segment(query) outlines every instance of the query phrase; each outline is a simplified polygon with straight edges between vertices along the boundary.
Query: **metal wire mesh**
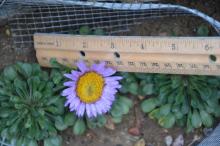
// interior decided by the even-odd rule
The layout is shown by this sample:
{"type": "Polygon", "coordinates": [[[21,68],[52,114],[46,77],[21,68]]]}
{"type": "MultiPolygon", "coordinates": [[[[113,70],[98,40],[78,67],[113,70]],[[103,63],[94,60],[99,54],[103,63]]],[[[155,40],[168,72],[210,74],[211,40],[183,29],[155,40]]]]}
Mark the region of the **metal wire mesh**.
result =
{"type": "Polygon", "coordinates": [[[68,0],[3,0],[0,4],[0,12],[7,9],[6,13],[7,13],[14,43],[16,47],[20,47],[24,46],[31,45],[33,42],[32,38],[34,33],[38,32],[47,32],[66,33],[78,31],[80,27],[86,25],[93,29],[97,28],[101,28],[105,30],[109,35],[113,35],[120,32],[124,32],[129,31],[130,26],[140,24],[143,20],[155,18],[175,16],[184,15],[190,15],[202,17],[203,19],[207,21],[219,32],[220,28],[220,24],[215,20],[196,10],[193,10],[185,7],[174,5],[154,3],[124,3],[112,1],[105,1],[99,2],[68,0]],[[12,13],[11,10],[15,11],[14,15],[9,17],[12,13]]]}
{"type": "Polygon", "coordinates": [[[0,146],[13,146],[11,145],[7,142],[6,143],[6,139],[4,138],[0,138],[0,146]]]}

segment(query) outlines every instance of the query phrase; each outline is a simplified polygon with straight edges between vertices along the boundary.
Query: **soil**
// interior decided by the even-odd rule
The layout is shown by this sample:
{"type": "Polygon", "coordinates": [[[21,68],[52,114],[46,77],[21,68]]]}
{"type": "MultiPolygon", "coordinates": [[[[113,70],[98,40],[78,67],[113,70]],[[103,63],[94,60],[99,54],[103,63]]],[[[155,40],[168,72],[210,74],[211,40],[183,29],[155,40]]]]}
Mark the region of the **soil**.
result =
{"type": "MultiPolygon", "coordinates": [[[[88,130],[83,136],[73,136],[71,128],[67,130],[62,133],[63,141],[63,146],[106,146],[132,146],[137,141],[143,137],[146,142],[146,146],[165,146],[164,139],[167,135],[171,135],[174,138],[181,134],[183,134],[185,142],[184,146],[192,142],[194,136],[202,137],[201,129],[188,134],[185,133],[183,128],[175,127],[167,130],[162,128],[158,125],[156,121],[149,119],[146,115],[141,112],[139,106],[141,101],[136,98],[131,96],[135,103],[135,107],[131,109],[130,115],[125,116],[122,123],[117,125],[114,130],[112,130],[105,128],[101,128],[92,130],[88,130]],[[138,136],[133,136],[127,131],[131,128],[135,127],[137,123],[137,119],[141,127],[141,134],[138,136]]],[[[195,36],[198,26],[203,25],[207,25],[210,31],[209,36],[217,35],[211,26],[207,24],[200,19],[192,17],[185,17],[172,18],[168,18],[149,20],[137,26],[134,26],[129,33],[124,33],[120,35],[139,35],[162,36],[195,36]]],[[[26,48],[21,52],[17,50],[12,45],[12,40],[10,34],[6,33],[8,29],[7,25],[0,28],[0,70],[4,67],[17,61],[36,62],[35,52],[33,48],[26,48]]],[[[205,0],[195,0],[197,1],[190,0],[186,1],[176,0],[163,0],[163,2],[168,2],[180,4],[186,6],[200,10],[220,21],[220,1],[216,0],[209,1],[205,0]]]]}

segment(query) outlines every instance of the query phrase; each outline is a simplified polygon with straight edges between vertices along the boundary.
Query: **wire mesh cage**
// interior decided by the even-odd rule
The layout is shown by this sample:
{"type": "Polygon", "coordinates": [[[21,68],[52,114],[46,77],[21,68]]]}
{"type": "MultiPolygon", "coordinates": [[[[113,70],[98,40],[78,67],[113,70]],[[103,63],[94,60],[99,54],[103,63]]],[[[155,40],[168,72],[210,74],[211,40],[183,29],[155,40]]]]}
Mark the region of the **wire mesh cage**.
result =
{"type": "Polygon", "coordinates": [[[86,25],[93,29],[98,28],[103,28],[108,35],[114,35],[123,32],[129,31],[129,27],[138,24],[142,23],[142,21],[148,19],[165,17],[176,16],[188,15],[200,17],[212,25],[220,35],[220,23],[212,18],[199,11],[181,6],[177,5],[154,3],[145,3],[141,2],[129,3],[117,1],[88,1],[66,0],[3,0],[0,4],[0,14],[4,12],[7,16],[11,30],[13,40],[15,47],[19,47],[19,48],[33,44],[33,34],[37,32],[40,33],[45,32],[54,33],[62,33],[77,32],[81,26],[85,26],[86,25]]]}
{"type": "Polygon", "coordinates": [[[0,138],[0,146],[12,146],[12,145],[8,143],[10,142],[7,142],[5,138],[0,138]]]}

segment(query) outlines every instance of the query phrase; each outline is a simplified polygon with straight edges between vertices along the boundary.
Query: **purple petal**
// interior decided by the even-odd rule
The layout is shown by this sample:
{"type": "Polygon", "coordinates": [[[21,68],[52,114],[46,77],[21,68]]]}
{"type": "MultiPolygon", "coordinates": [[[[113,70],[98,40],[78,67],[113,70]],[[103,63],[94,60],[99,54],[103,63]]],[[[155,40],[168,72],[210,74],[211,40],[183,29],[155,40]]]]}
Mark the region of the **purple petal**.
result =
{"type": "Polygon", "coordinates": [[[119,80],[124,79],[120,76],[114,76],[110,77],[106,77],[105,80],[106,82],[110,82],[119,80]]]}
{"type": "Polygon", "coordinates": [[[75,97],[76,98],[73,98],[71,102],[69,108],[70,108],[70,112],[71,111],[77,110],[77,108],[81,102],[80,102],[79,98],[75,97]]]}
{"type": "Polygon", "coordinates": [[[66,97],[67,100],[64,105],[65,107],[68,106],[72,101],[73,103],[74,98],[76,98],[76,95],[75,94],[71,94],[66,97]]]}
{"type": "Polygon", "coordinates": [[[101,111],[103,111],[103,107],[101,103],[100,105],[99,102],[98,102],[94,103],[94,104],[96,108],[97,113],[100,115],[104,112],[101,111]]]}
{"type": "Polygon", "coordinates": [[[93,64],[91,67],[91,69],[96,71],[103,70],[105,67],[105,62],[102,62],[98,64],[93,64]]]}
{"type": "Polygon", "coordinates": [[[67,96],[73,94],[75,91],[74,92],[75,88],[76,87],[71,87],[69,88],[68,88],[62,91],[61,95],[63,96],[67,96]]]}
{"type": "Polygon", "coordinates": [[[115,95],[111,93],[110,95],[108,92],[103,92],[102,98],[108,99],[109,101],[113,102],[115,99],[115,95]]]}
{"type": "Polygon", "coordinates": [[[64,76],[72,80],[74,80],[74,76],[71,74],[64,74],[64,76]]]}
{"type": "Polygon", "coordinates": [[[85,109],[85,103],[80,103],[76,111],[76,114],[80,117],[82,117],[84,115],[85,109]]]}
{"type": "Polygon", "coordinates": [[[86,111],[88,118],[91,118],[92,116],[90,104],[86,104],[86,111]]]}
{"type": "Polygon", "coordinates": [[[84,62],[85,61],[79,61],[78,63],[77,61],[77,66],[80,70],[81,72],[85,72],[89,69],[88,68],[84,62]]]}
{"type": "Polygon", "coordinates": [[[76,82],[74,81],[66,81],[68,82],[64,82],[64,86],[73,87],[75,87],[76,82]]]}
{"type": "Polygon", "coordinates": [[[94,118],[95,116],[96,118],[97,114],[96,108],[94,104],[90,104],[92,105],[90,106],[91,108],[90,107],[92,114],[94,118]]]}
{"type": "Polygon", "coordinates": [[[102,75],[105,77],[110,76],[116,73],[116,70],[112,68],[109,67],[107,68],[102,71],[102,75]]]}

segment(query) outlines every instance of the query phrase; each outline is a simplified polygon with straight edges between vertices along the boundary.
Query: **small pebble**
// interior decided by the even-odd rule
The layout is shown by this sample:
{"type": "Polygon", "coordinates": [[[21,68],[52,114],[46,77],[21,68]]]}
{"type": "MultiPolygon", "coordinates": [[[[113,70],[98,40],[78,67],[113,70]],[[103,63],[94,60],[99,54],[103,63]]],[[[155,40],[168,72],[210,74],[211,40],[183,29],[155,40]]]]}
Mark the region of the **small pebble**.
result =
{"type": "Polygon", "coordinates": [[[184,144],[184,139],[182,134],[178,136],[175,140],[172,146],[183,146],[184,144]]]}
{"type": "Polygon", "coordinates": [[[205,128],[204,127],[203,132],[206,137],[210,135],[213,131],[213,128],[205,128]]]}
{"type": "Polygon", "coordinates": [[[166,146],[171,146],[171,145],[173,141],[173,140],[172,136],[169,135],[165,137],[165,140],[166,146]]]}

